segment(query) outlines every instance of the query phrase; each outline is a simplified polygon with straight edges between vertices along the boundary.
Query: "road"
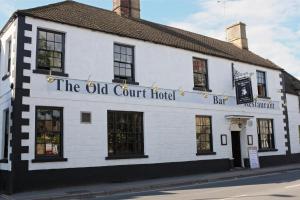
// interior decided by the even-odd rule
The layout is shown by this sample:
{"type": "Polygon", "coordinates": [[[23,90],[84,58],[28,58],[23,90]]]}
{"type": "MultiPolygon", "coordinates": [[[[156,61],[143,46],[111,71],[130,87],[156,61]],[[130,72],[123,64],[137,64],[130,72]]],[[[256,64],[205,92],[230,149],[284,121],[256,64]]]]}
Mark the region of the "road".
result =
{"type": "Polygon", "coordinates": [[[96,197],[97,200],[122,200],[126,199],[131,200],[237,200],[235,199],[244,200],[281,200],[285,199],[292,200],[300,200],[300,170],[293,170],[295,171],[280,172],[261,176],[242,178],[230,180],[220,181],[202,184],[190,185],[165,189],[141,192],[123,194],[101,197],[96,197]]]}

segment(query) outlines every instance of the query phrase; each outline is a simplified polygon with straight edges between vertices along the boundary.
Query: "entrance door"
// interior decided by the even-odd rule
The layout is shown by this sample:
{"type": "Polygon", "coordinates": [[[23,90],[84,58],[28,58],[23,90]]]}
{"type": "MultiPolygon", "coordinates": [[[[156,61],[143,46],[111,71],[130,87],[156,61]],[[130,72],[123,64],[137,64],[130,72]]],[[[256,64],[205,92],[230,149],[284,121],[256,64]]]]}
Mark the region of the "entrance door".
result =
{"type": "Polygon", "coordinates": [[[231,131],[232,146],[232,150],[234,162],[234,167],[240,167],[242,166],[241,159],[241,153],[240,136],[240,132],[234,131],[232,133],[231,131]]]}

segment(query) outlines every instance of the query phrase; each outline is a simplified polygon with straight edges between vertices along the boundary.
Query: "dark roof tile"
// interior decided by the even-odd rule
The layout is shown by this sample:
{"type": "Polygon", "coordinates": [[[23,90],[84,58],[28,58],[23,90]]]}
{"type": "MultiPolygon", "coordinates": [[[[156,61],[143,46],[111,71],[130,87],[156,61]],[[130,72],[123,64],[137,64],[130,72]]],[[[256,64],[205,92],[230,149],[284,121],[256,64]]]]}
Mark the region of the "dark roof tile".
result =
{"type": "Polygon", "coordinates": [[[201,53],[215,56],[256,65],[274,69],[281,70],[281,68],[270,61],[259,56],[250,51],[241,49],[230,43],[208,37],[194,33],[179,29],[155,23],[140,19],[137,19],[122,17],[113,12],[73,1],[65,1],[48,5],[25,10],[21,10],[17,11],[18,14],[22,14],[28,16],[70,25],[108,33],[136,39],[188,50],[201,53]]]}

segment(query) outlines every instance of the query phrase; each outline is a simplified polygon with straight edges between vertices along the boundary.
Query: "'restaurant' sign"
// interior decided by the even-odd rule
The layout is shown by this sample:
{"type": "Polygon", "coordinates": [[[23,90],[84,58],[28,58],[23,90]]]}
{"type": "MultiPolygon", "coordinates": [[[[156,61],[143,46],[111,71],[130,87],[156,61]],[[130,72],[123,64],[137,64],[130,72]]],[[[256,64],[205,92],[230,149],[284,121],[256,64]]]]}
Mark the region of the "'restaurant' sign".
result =
{"type": "Polygon", "coordinates": [[[249,78],[244,78],[235,81],[236,91],[236,96],[237,104],[245,104],[253,102],[253,95],[252,90],[251,79],[249,78]]]}

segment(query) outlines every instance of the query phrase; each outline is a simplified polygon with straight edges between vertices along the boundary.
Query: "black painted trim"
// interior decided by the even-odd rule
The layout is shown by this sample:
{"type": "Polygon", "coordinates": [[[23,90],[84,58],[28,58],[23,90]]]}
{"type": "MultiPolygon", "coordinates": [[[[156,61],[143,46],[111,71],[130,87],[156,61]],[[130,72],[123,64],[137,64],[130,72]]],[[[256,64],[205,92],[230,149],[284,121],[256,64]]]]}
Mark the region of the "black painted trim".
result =
{"type": "Polygon", "coordinates": [[[0,163],[8,163],[8,159],[2,159],[1,158],[0,163]]]}
{"type": "MultiPolygon", "coordinates": [[[[112,82],[115,83],[120,83],[124,84],[125,82],[125,80],[123,79],[113,79],[112,82]]],[[[126,84],[133,85],[139,85],[139,83],[134,81],[130,81],[126,80],[126,84]]]]}
{"type": "Polygon", "coordinates": [[[272,148],[270,149],[259,149],[258,152],[274,152],[278,151],[278,149],[274,149],[272,148]]]}
{"type": "MultiPolygon", "coordinates": [[[[48,74],[50,74],[49,70],[39,69],[34,69],[32,72],[36,74],[50,75],[48,74]]],[[[65,73],[61,72],[57,72],[51,71],[51,74],[55,76],[69,77],[69,75],[65,73]]]]}
{"type": "Polygon", "coordinates": [[[9,78],[11,73],[9,72],[2,77],[2,81],[4,81],[9,78]]]}
{"type": "Polygon", "coordinates": [[[138,159],[145,158],[149,158],[149,156],[147,155],[129,155],[127,156],[109,156],[104,159],[108,160],[112,160],[125,159],[138,159]]]}
{"type": "Polygon", "coordinates": [[[205,89],[198,87],[193,87],[193,90],[198,91],[208,92],[212,92],[212,90],[210,89],[205,89]]]}
{"type": "Polygon", "coordinates": [[[158,163],[152,164],[123,165],[115,166],[92,167],[84,168],[51,169],[49,170],[32,170],[22,177],[27,184],[24,184],[21,191],[39,189],[60,188],[58,187],[69,186],[98,183],[110,183],[141,180],[165,177],[170,177],[186,175],[197,174],[220,172],[230,170],[231,166],[231,163],[229,159],[216,159],[212,160],[204,160],[181,162],[158,163]]]}
{"type": "Polygon", "coordinates": [[[197,156],[201,156],[210,155],[216,155],[216,152],[199,152],[201,153],[196,153],[197,156]]]}
{"type": "Polygon", "coordinates": [[[289,126],[289,119],[287,107],[288,106],[283,103],[287,103],[286,86],[285,76],[281,73],[280,73],[279,77],[282,79],[281,84],[283,92],[282,101],[283,113],[284,117],[283,121],[285,124],[285,129],[284,129],[286,132],[285,138],[287,139],[287,142],[285,142],[285,146],[289,149],[286,152],[287,155],[290,155],[291,153],[290,133],[289,126]]]}
{"type": "Polygon", "coordinates": [[[32,31],[32,25],[25,23],[25,16],[21,15],[18,15],[17,43],[16,54],[16,77],[14,89],[15,91],[15,97],[11,100],[12,106],[12,111],[11,118],[12,122],[11,127],[11,133],[12,137],[11,142],[12,153],[10,154],[11,166],[11,173],[9,173],[9,177],[4,185],[4,189],[6,193],[13,193],[20,190],[24,184],[28,184],[23,177],[25,177],[28,171],[28,160],[22,160],[22,153],[28,153],[30,147],[26,146],[22,146],[22,139],[28,137],[28,135],[22,133],[22,125],[29,125],[29,119],[23,119],[22,114],[23,111],[28,112],[29,110],[29,105],[23,105],[23,97],[30,96],[30,89],[23,89],[23,83],[30,83],[30,78],[23,75],[23,69],[30,69],[31,67],[29,63],[24,63],[24,57],[31,57],[31,51],[25,49],[25,43],[31,41],[30,37],[25,37],[25,30],[32,31]]]}
{"type": "Polygon", "coordinates": [[[50,158],[40,158],[34,159],[33,158],[32,163],[39,163],[54,162],[65,162],[69,160],[66,158],[52,158],[48,157],[50,158]]]}

